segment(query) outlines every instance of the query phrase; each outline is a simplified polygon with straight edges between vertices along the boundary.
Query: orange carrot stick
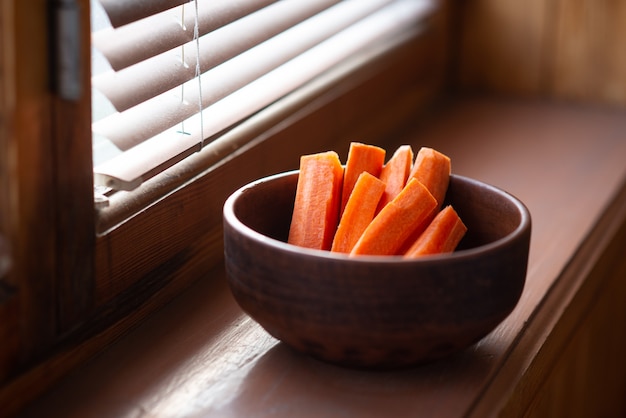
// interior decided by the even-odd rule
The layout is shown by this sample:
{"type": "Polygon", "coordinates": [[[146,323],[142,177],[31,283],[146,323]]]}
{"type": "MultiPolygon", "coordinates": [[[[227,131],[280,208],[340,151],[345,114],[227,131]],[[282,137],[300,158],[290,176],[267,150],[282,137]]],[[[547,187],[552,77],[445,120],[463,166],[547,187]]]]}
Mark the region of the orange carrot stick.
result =
{"type": "Polygon", "coordinates": [[[326,250],[330,249],[337,226],[338,221],[343,177],[343,168],[336,152],[329,151],[316,154],[302,156],[300,160],[300,167],[293,212],[288,239],[288,243],[305,247],[326,250]]]}
{"type": "Polygon", "coordinates": [[[437,206],[414,231],[403,245],[400,253],[404,254],[408,251],[408,247],[415,242],[439,211],[442,206],[448,187],[451,170],[451,162],[449,157],[431,148],[425,147],[421,147],[417,154],[409,178],[414,178],[420,181],[431,193],[437,201],[437,206]]]}
{"type": "Polygon", "coordinates": [[[399,249],[416,227],[420,225],[428,214],[432,212],[438,203],[428,190],[418,181],[411,178],[403,189],[390,203],[386,205],[367,227],[351,251],[351,255],[367,254],[376,255],[392,255],[399,254],[399,249]]]}
{"type": "Polygon", "coordinates": [[[402,145],[395,151],[393,155],[383,167],[379,177],[386,185],[385,191],[378,205],[377,213],[398,194],[404,187],[410,173],[413,161],[413,152],[410,145],[402,145]]]}
{"type": "Polygon", "coordinates": [[[422,147],[417,154],[412,170],[409,176],[411,178],[415,178],[421,182],[428,189],[438,202],[438,208],[441,208],[448,187],[451,170],[451,162],[449,157],[431,148],[426,147],[422,147]]]}
{"type": "Polygon", "coordinates": [[[376,177],[379,177],[381,171],[385,160],[385,150],[379,147],[356,142],[351,142],[349,150],[345,169],[340,213],[342,214],[344,210],[351,192],[359,176],[364,170],[376,177]]]}
{"type": "Polygon", "coordinates": [[[379,201],[385,189],[386,184],[366,171],[363,171],[359,177],[348,200],[344,211],[342,215],[332,244],[331,251],[345,253],[349,253],[373,218],[379,201]]]}
{"type": "Polygon", "coordinates": [[[458,215],[452,206],[445,206],[435,217],[429,225],[415,242],[409,249],[404,257],[413,258],[429,254],[448,253],[453,252],[467,231],[467,228],[458,215]]]}

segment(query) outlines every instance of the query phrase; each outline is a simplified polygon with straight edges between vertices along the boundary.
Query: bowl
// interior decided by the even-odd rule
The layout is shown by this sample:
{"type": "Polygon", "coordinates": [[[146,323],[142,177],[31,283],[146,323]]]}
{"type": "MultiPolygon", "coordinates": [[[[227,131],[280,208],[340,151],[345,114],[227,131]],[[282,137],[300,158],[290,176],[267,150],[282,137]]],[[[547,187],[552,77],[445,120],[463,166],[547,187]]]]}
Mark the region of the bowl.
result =
{"type": "Polygon", "coordinates": [[[446,199],[456,210],[468,228],[468,232],[454,253],[408,260],[398,256],[351,256],[290,245],[287,241],[299,171],[292,171],[257,180],[237,190],[226,200],[223,211],[225,266],[229,285],[235,299],[242,309],[271,335],[296,350],[326,362],[353,368],[384,369],[407,367],[443,358],[470,346],[484,337],[509,315],[518,302],[525,283],[531,228],[531,215],[523,203],[503,190],[467,177],[452,174],[446,199]]]}

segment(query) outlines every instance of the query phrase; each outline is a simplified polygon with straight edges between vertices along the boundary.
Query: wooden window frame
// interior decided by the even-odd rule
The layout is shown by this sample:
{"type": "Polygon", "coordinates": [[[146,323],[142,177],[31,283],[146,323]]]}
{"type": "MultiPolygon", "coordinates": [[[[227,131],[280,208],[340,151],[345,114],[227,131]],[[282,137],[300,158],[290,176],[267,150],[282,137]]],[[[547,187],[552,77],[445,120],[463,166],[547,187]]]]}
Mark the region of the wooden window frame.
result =
{"type": "MultiPolygon", "coordinates": [[[[83,158],[91,153],[91,144],[84,135],[90,128],[90,97],[84,94],[78,101],[64,100],[54,93],[53,55],[48,39],[53,30],[50,2],[39,0],[27,4],[15,1],[3,2],[0,11],[2,27],[3,58],[0,63],[3,87],[1,111],[4,121],[1,138],[3,151],[2,158],[3,174],[6,178],[8,199],[2,209],[6,211],[6,231],[11,251],[12,267],[4,281],[11,290],[0,306],[0,325],[8,340],[0,352],[0,382],[10,381],[47,356],[52,348],[89,308],[91,301],[80,298],[91,294],[90,287],[94,273],[92,256],[82,252],[94,247],[93,188],[91,178],[92,166],[90,158],[83,158]]],[[[80,17],[87,22],[89,18],[88,2],[84,2],[80,17]]],[[[90,84],[87,66],[79,83],[84,86],[90,84]]],[[[81,56],[89,56],[89,43],[81,43],[81,56]]],[[[88,40],[89,28],[83,26],[82,35],[88,40]]]]}
{"type": "MultiPolygon", "coordinates": [[[[54,91],[54,52],[46,40],[53,29],[49,0],[12,1],[0,8],[3,42],[15,45],[0,62],[4,86],[14,86],[14,94],[5,95],[0,106],[1,115],[12,122],[1,127],[0,148],[9,150],[0,157],[0,181],[9,183],[9,198],[2,226],[7,228],[14,263],[6,281],[13,290],[0,301],[0,336],[10,337],[0,350],[0,401],[17,407],[37,395],[73,367],[89,358],[195,281],[206,276],[222,262],[221,210],[224,199],[236,188],[252,179],[296,167],[300,154],[333,148],[344,155],[351,140],[375,143],[407,125],[418,110],[428,111],[443,95],[447,74],[447,6],[443,3],[424,25],[381,49],[367,64],[338,70],[321,88],[285,99],[280,109],[246,127],[244,145],[217,160],[198,154],[144,183],[137,192],[114,194],[108,208],[94,211],[91,154],[90,53],[88,41],[80,44],[82,94],[78,100],[64,100],[54,91]],[[41,54],[20,54],[16,51],[41,51],[41,54]]],[[[81,39],[89,39],[89,0],[79,0],[81,39]]]]}

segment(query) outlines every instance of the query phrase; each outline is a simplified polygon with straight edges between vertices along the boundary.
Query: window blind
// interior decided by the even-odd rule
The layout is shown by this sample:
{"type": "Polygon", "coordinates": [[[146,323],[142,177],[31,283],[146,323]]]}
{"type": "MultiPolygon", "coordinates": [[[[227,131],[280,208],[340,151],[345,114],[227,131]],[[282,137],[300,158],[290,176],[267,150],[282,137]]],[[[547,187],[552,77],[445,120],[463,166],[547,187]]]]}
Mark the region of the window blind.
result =
{"type": "Polygon", "coordinates": [[[305,84],[381,37],[390,36],[413,23],[431,9],[433,0],[308,0],[261,1],[257,0],[128,1],[120,0],[100,0],[114,27],[93,34],[92,42],[111,64],[112,71],[93,78],[92,82],[113,104],[117,112],[93,124],[93,132],[110,139],[123,153],[94,167],[94,183],[120,190],[131,190],[145,180],[198,151],[221,133],[305,84]]]}

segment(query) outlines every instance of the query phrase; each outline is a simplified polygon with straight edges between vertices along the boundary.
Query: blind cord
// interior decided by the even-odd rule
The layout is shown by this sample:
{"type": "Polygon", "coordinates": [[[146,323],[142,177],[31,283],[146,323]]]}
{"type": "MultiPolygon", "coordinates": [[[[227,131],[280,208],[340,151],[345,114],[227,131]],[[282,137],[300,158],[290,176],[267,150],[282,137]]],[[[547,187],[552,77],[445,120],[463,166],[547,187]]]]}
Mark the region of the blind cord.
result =
{"type": "MultiPolygon", "coordinates": [[[[186,32],[185,18],[186,6],[187,5],[183,5],[181,9],[180,23],[181,29],[186,32]]],[[[187,66],[186,62],[185,51],[185,45],[180,45],[181,55],[181,64],[186,67],[187,66]]],[[[185,100],[185,85],[183,82],[180,86],[180,99],[181,105],[185,100]]],[[[180,124],[180,130],[176,132],[186,136],[188,134],[185,129],[185,121],[183,120],[180,124]]]]}
{"type": "MultiPolygon", "coordinates": [[[[204,126],[202,118],[203,113],[202,96],[202,89],[200,59],[199,20],[198,0],[188,0],[194,2],[194,22],[193,39],[195,43],[196,50],[196,54],[195,77],[198,81],[198,112],[200,115],[200,141],[198,151],[202,150],[204,146],[204,126]]],[[[185,53],[185,48],[183,44],[181,47],[181,60],[184,66],[186,62],[185,53]]],[[[184,23],[185,19],[184,15],[186,8],[182,6],[181,24],[184,30],[186,30],[184,23]]],[[[185,129],[185,121],[182,120],[180,133],[184,135],[190,135],[185,129]]],[[[181,86],[181,102],[185,100],[185,85],[184,82],[181,86]]]]}
{"type": "Polygon", "coordinates": [[[198,81],[198,105],[200,116],[200,140],[199,151],[203,149],[205,140],[204,131],[203,116],[202,93],[201,71],[200,64],[200,53],[199,30],[199,23],[198,0],[194,0],[195,12],[194,33],[194,37],[196,48],[196,70],[195,75],[198,81]]]}

